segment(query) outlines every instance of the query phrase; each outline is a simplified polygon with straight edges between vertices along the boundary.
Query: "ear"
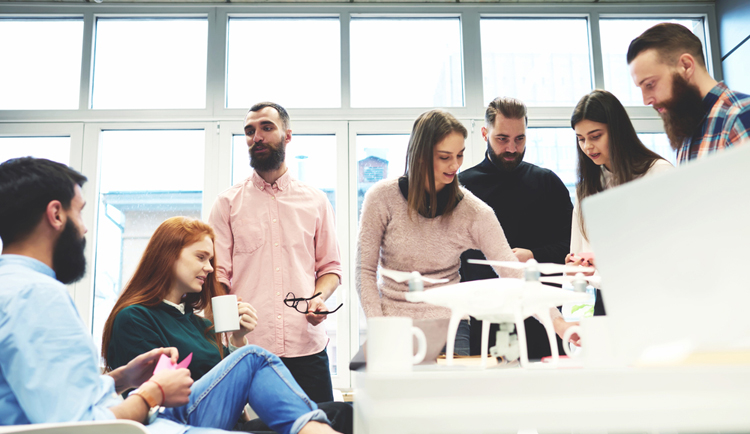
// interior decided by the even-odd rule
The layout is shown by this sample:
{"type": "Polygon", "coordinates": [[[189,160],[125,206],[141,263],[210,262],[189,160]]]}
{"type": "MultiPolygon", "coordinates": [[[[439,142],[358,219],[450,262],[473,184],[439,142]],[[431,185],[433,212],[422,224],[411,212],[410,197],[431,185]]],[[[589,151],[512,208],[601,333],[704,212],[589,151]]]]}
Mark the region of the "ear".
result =
{"type": "Polygon", "coordinates": [[[64,208],[59,200],[54,200],[48,203],[43,220],[48,224],[56,231],[60,231],[64,228],[65,224],[65,217],[64,208]]]}
{"type": "Polygon", "coordinates": [[[285,133],[284,143],[285,145],[289,143],[291,141],[292,137],[292,131],[291,129],[287,129],[285,133]]]}
{"type": "Polygon", "coordinates": [[[679,57],[677,67],[678,71],[685,79],[689,81],[695,73],[696,63],[694,58],[691,54],[685,53],[679,57]]]}
{"type": "Polygon", "coordinates": [[[489,140],[488,139],[487,134],[488,131],[486,127],[484,126],[482,126],[481,129],[482,136],[485,141],[489,140]]]}

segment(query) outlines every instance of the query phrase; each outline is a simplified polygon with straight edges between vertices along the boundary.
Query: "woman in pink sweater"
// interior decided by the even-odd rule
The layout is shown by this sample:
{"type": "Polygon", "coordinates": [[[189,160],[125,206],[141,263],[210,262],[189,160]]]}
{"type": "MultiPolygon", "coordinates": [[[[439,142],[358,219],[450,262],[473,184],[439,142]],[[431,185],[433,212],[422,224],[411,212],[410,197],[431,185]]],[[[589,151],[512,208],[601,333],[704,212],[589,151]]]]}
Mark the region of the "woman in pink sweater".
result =
{"type": "MultiPolygon", "coordinates": [[[[416,319],[450,318],[450,309],[422,303],[412,303],[405,300],[408,283],[399,283],[387,278],[377,279],[378,264],[384,268],[410,272],[417,271],[425,277],[450,279],[447,284],[459,283],[460,254],[469,249],[481,249],[490,260],[517,261],[492,209],[458,184],[457,173],[462,164],[467,130],[454,116],[438,109],[424,113],[415,121],[409,142],[405,175],[398,179],[380,181],[367,192],[363,204],[357,248],[356,283],[362,306],[367,317],[388,316],[404,316],[416,319]]],[[[463,320],[456,337],[456,355],[469,355],[468,320],[463,320]]],[[[521,270],[495,269],[503,277],[521,277],[521,270]]],[[[434,286],[425,282],[425,291],[434,286]]]]}

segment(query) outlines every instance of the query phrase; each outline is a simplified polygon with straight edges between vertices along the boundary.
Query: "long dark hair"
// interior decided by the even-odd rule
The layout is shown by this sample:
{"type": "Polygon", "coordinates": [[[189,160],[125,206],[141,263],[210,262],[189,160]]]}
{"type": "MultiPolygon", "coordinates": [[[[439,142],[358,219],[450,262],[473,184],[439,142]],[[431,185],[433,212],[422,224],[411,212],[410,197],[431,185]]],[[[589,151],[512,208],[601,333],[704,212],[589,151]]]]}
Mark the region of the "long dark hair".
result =
{"type": "MultiPolygon", "coordinates": [[[[186,217],[173,217],[164,221],[153,234],[131,280],[126,285],[106,321],[103,332],[102,355],[105,361],[105,366],[110,369],[107,360],[109,344],[112,338],[114,319],[126,307],[138,304],[150,307],[159,305],[167,296],[171,288],[174,276],[174,268],[183,248],[201,240],[207,234],[214,243],[215,237],[213,229],[207,224],[199,220],[186,217]]],[[[212,321],[211,301],[212,297],[225,294],[223,287],[218,282],[214,271],[207,276],[201,293],[190,293],[185,295],[184,302],[195,310],[204,310],[204,317],[212,321]]],[[[222,356],[221,335],[213,333],[213,326],[203,331],[207,339],[216,345],[217,349],[222,356]]],[[[215,269],[215,257],[211,257],[210,264],[215,269]]]]}
{"type": "MultiPolygon", "coordinates": [[[[429,203],[436,204],[437,200],[435,185],[434,166],[434,147],[452,133],[458,132],[466,139],[468,133],[465,127],[451,114],[440,110],[431,110],[420,115],[414,123],[408,145],[405,174],[408,178],[408,213],[411,219],[414,212],[430,218],[435,217],[437,210],[434,205],[428,209],[426,198],[429,195],[429,203]]],[[[448,201],[443,215],[448,216],[452,213],[463,196],[456,176],[452,182],[444,187],[448,192],[448,201]]]]}
{"type": "MultiPolygon", "coordinates": [[[[571,125],[573,129],[578,122],[585,120],[606,124],[608,129],[608,144],[610,163],[614,186],[621,185],[644,175],[657,160],[663,159],[660,155],[648,149],[639,139],[624,107],[614,95],[604,90],[595,90],[580,99],[571,117],[571,125]]],[[[578,165],[577,169],[578,179],[576,190],[578,201],[604,190],[602,182],[602,169],[590,159],[576,142],[576,146],[578,157],[578,165]]],[[[587,238],[582,214],[580,214],[580,228],[584,238],[587,238]]]]}

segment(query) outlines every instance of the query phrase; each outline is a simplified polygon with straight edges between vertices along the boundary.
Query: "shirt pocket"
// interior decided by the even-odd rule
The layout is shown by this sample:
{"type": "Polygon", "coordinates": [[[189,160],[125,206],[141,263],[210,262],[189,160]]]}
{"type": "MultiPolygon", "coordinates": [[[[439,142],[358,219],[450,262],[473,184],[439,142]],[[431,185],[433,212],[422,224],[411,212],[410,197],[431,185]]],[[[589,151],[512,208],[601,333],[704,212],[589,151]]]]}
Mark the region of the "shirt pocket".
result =
{"type": "Polygon", "coordinates": [[[262,223],[258,221],[239,220],[233,224],[232,230],[234,235],[234,253],[239,254],[248,254],[253,253],[262,247],[265,241],[265,230],[262,223]]]}

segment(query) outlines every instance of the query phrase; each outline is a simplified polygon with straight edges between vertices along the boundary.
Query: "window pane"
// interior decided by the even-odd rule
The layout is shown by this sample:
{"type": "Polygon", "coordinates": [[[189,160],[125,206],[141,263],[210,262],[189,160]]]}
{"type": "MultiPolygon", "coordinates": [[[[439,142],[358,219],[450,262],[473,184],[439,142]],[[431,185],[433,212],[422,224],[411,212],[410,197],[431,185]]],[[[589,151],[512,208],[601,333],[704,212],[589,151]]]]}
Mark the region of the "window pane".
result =
{"type": "Polygon", "coordinates": [[[705,40],[703,36],[703,24],[701,19],[664,20],[660,19],[600,19],[600,28],[605,88],[617,96],[624,105],[632,105],[639,106],[643,104],[642,94],[633,82],[627,62],[627,51],[632,40],[649,28],[661,22],[671,22],[683,25],[692,30],[701,40],[703,44],[705,57],[705,40]]]}
{"type": "Polygon", "coordinates": [[[570,128],[528,128],[527,133],[526,152],[524,161],[552,170],[558,175],[570,192],[571,198],[575,199],[575,188],[577,180],[577,156],[575,132],[570,128]]]}
{"type": "Polygon", "coordinates": [[[529,106],[563,106],[574,105],[581,97],[592,89],[587,19],[531,19],[481,18],[481,38],[484,94],[485,104],[499,96],[509,96],[521,99],[529,106]],[[530,31],[533,29],[545,29],[542,31],[530,31]]]}
{"type": "Polygon", "coordinates": [[[638,133],[638,136],[644,144],[647,147],[655,152],[668,161],[674,166],[676,166],[676,151],[672,149],[667,136],[665,133],[638,133]]]}
{"type": "Polygon", "coordinates": [[[103,326],[123,286],[131,277],[154,230],[167,218],[178,215],[201,218],[205,134],[203,130],[181,131],[161,131],[102,131],[101,165],[98,219],[96,236],[95,287],[93,327],[95,344],[100,347],[103,326]]]}
{"type": "MultiPolygon", "coordinates": [[[[358,224],[361,213],[362,205],[366,191],[380,180],[397,178],[404,175],[406,154],[410,134],[374,134],[372,135],[357,135],[356,139],[357,177],[357,208],[358,224]]],[[[358,305],[359,344],[363,344],[366,337],[366,317],[362,308],[359,297],[357,297],[358,305]]]]}
{"type": "Polygon", "coordinates": [[[460,107],[464,105],[463,88],[460,18],[361,18],[353,17],[351,23],[351,107],[460,107]]]}
{"type": "Polygon", "coordinates": [[[37,158],[44,158],[64,164],[69,166],[70,152],[70,137],[0,137],[0,163],[8,160],[12,158],[31,156],[37,158]]]}
{"type": "Polygon", "coordinates": [[[79,99],[83,28],[83,19],[0,19],[0,64],[4,65],[0,69],[0,110],[51,109],[78,109],[79,99]]]}
{"type": "MultiPolygon", "coordinates": [[[[336,150],[337,140],[334,134],[325,135],[293,135],[292,141],[287,145],[285,161],[291,176],[323,191],[327,196],[335,211],[336,207],[336,197],[337,167],[336,150]]],[[[241,182],[251,175],[252,169],[249,164],[249,156],[245,136],[237,133],[233,136],[232,171],[232,183],[236,184],[241,182]]],[[[337,357],[338,344],[337,337],[337,324],[340,316],[339,312],[329,315],[324,324],[329,338],[328,351],[331,374],[336,376],[338,372],[337,357]]],[[[334,309],[340,304],[337,290],[326,302],[330,311],[334,309]]]]}
{"type": "Polygon", "coordinates": [[[240,18],[230,17],[228,24],[227,83],[227,108],[247,108],[260,101],[273,101],[287,108],[304,108],[341,107],[341,96],[340,23],[338,18],[240,18]],[[271,50],[260,50],[260,35],[271,50]]]}
{"type": "Polygon", "coordinates": [[[207,39],[207,19],[128,19],[98,18],[96,27],[93,98],[92,107],[96,109],[131,109],[204,108],[206,99],[207,39]]]}

